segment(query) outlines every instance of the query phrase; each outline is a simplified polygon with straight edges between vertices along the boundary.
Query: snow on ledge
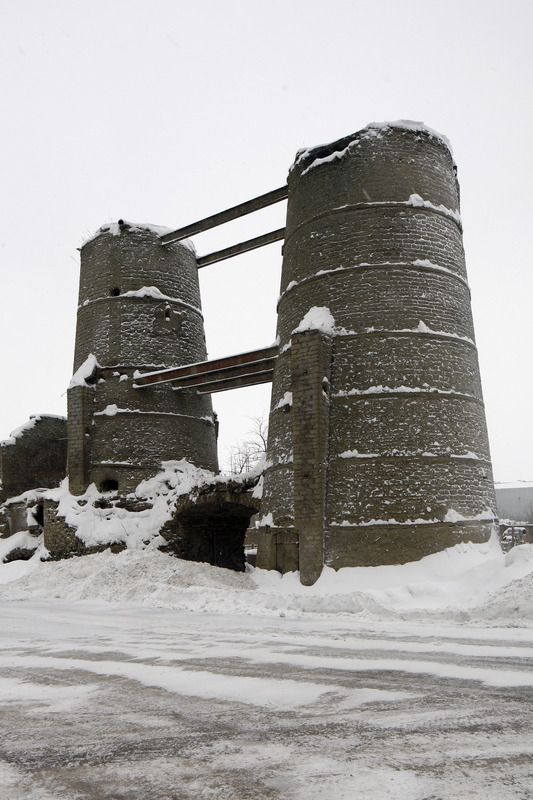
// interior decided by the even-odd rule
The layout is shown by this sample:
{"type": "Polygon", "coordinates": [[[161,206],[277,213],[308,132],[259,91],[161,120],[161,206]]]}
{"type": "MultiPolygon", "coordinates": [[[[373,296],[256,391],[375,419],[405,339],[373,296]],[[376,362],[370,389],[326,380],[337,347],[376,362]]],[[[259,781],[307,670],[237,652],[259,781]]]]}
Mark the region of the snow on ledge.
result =
{"type": "Polygon", "coordinates": [[[131,290],[117,296],[118,297],[151,298],[157,300],[173,302],[177,303],[184,307],[188,308],[192,310],[203,318],[202,309],[187,302],[178,297],[173,297],[165,294],[156,286],[144,286],[138,290],[131,290]]]}
{"type": "Polygon", "coordinates": [[[355,388],[347,390],[340,390],[332,395],[334,398],[367,395],[376,395],[406,393],[430,393],[438,395],[465,397],[476,399],[473,395],[459,392],[452,390],[444,390],[424,385],[421,387],[410,387],[403,385],[392,387],[381,385],[369,387],[363,390],[355,388]]]}
{"type": "Polygon", "coordinates": [[[442,204],[437,205],[428,200],[424,200],[419,194],[413,193],[405,203],[405,205],[416,207],[424,207],[441,212],[448,216],[452,217],[456,222],[461,223],[461,218],[458,210],[448,208],[442,204]]]}
{"type": "Polygon", "coordinates": [[[466,517],[453,509],[449,508],[443,521],[452,523],[459,522],[488,521],[495,521],[496,518],[493,512],[488,508],[474,516],[466,517]]]}
{"type": "Polygon", "coordinates": [[[477,454],[471,451],[461,454],[457,454],[450,452],[439,453],[430,451],[414,450],[415,451],[391,449],[393,450],[386,450],[380,453],[362,453],[355,449],[344,451],[337,456],[338,458],[349,459],[359,458],[360,459],[368,459],[383,458],[387,459],[394,458],[430,458],[439,459],[445,457],[452,459],[458,459],[478,461],[484,461],[477,454]]]}
{"type": "Polygon", "coordinates": [[[152,286],[148,287],[144,286],[137,290],[130,290],[114,296],[98,297],[91,300],[86,299],[82,304],[78,306],[78,310],[94,303],[104,300],[108,301],[111,300],[116,301],[126,297],[129,298],[149,298],[161,301],[176,303],[183,307],[191,310],[199,315],[203,319],[201,308],[187,302],[178,297],[175,297],[164,294],[158,287],[152,286]]]}
{"type": "Polygon", "coordinates": [[[88,386],[87,379],[91,377],[99,366],[95,355],[91,353],[83,363],[73,375],[68,388],[70,389],[79,386],[88,386]]]}
{"type": "Polygon", "coordinates": [[[381,454],[371,453],[360,453],[356,448],[351,450],[347,450],[339,454],[339,458],[347,459],[358,458],[364,459],[371,458],[379,458],[381,454]]]}
{"type": "Polygon", "coordinates": [[[328,307],[320,307],[314,306],[304,316],[297,328],[292,331],[293,334],[312,330],[318,330],[326,334],[331,335],[335,334],[335,321],[328,307]]]}
{"type": "Polygon", "coordinates": [[[449,509],[446,513],[442,520],[438,518],[430,518],[426,519],[422,518],[408,519],[404,521],[399,521],[393,518],[385,519],[374,519],[353,523],[347,520],[331,523],[331,527],[362,527],[385,526],[396,526],[431,525],[444,523],[475,522],[495,522],[496,518],[492,511],[488,509],[474,516],[466,517],[453,509],[449,509]]]}
{"type": "Polygon", "coordinates": [[[161,290],[154,286],[144,286],[137,290],[132,290],[122,293],[121,297],[133,297],[140,298],[149,297],[154,299],[163,300],[172,300],[176,299],[162,293],[161,290]]]}

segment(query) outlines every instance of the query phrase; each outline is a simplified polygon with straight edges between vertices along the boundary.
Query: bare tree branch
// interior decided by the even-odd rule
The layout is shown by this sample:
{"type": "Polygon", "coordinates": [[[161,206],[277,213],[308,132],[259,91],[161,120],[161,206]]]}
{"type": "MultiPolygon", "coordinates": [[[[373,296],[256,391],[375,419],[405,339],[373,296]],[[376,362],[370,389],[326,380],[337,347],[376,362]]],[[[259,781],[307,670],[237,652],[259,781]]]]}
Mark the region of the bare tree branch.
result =
{"type": "Polygon", "coordinates": [[[268,421],[264,415],[251,417],[252,427],[247,433],[247,438],[239,444],[229,448],[229,468],[232,473],[242,474],[251,470],[264,458],[267,449],[268,421]]]}

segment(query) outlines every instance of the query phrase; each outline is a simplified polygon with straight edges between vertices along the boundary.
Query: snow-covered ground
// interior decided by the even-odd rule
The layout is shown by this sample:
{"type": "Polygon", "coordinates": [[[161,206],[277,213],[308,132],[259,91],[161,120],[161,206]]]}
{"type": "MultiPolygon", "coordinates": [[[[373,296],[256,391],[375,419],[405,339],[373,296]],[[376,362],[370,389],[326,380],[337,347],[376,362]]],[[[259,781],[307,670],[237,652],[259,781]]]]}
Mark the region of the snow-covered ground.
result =
{"type": "Polygon", "coordinates": [[[296,576],[253,570],[243,574],[175,559],[153,548],[101,554],[57,562],[21,561],[0,565],[0,605],[2,624],[0,663],[3,728],[0,749],[0,797],[10,800],[158,800],[200,798],[274,800],[429,800],[533,798],[532,720],[533,700],[533,545],[522,545],[503,555],[496,540],[486,545],[461,545],[413,564],[391,567],[326,570],[314,587],[301,587],[296,576]]]}

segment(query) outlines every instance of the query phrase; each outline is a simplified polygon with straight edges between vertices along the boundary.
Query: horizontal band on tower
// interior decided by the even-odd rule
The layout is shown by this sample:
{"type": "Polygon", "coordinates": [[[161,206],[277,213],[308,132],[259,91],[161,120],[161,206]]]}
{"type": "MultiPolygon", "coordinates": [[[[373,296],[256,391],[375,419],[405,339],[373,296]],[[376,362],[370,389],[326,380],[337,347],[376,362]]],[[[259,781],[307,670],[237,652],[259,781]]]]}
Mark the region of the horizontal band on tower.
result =
{"type": "Polygon", "coordinates": [[[458,399],[478,404],[484,406],[482,399],[469,394],[452,391],[433,389],[427,390],[420,388],[411,388],[406,391],[398,387],[397,389],[392,389],[380,391],[356,390],[341,391],[330,395],[330,399],[339,400],[367,400],[375,398],[393,397],[392,398],[409,400],[421,398],[425,401],[431,399],[458,399]]]}
{"type": "Polygon", "coordinates": [[[457,461],[483,466],[490,466],[490,458],[481,458],[474,455],[470,456],[454,454],[422,453],[402,453],[394,454],[389,452],[381,454],[359,453],[352,455],[336,454],[329,457],[348,461],[355,460],[361,460],[366,462],[378,460],[383,461],[402,461],[400,460],[412,461],[421,460],[422,462],[427,460],[444,462],[457,461]]]}
{"type": "Polygon", "coordinates": [[[131,463],[123,461],[111,461],[106,460],[102,461],[96,461],[92,464],[94,469],[103,468],[120,468],[122,469],[127,468],[133,470],[144,470],[148,469],[153,471],[154,475],[163,470],[162,469],[161,462],[151,462],[131,463]]]}
{"type": "Polygon", "coordinates": [[[371,528],[386,529],[387,527],[394,528],[398,526],[407,527],[419,527],[448,526],[455,527],[479,525],[481,523],[491,524],[495,521],[497,517],[491,517],[477,518],[473,518],[453,520],[418,520],[402,522],[394,520],[386,520],[352,523],[345,524],[345,520],[341,523],[331,522],[326,526],[337,529],[350,529],[371,528]]]}
{"type": "Polygon", "coordinates": [[[464,345],[478,352],[475,343],[467,337],[441,331],[435,331],[431,330],[425,331],[415,329],[409,330],[395,330],[378,329],[360,332],[352,331],[337,332],[335,336],[343,339],[372,337],[377,338],[388,338],[392,339],[399,338],[407,338],[423,336],[430,338],[454,343],[464,345]]]}
{"type": "Polygon", "coordinates": [[[149,295],[142,296],[126,294],[111,295],[86,301],[78,307],[77,311],[79,312],[96,304],[109,301],[115,302],[124,300],[137,302],[141,300],[148,300],[156,304],[173,304],[187,309],[198,315],[203,320],[204,318],[201,309],[185,301],[175,298],[165,297],[159,298],[155,298],[149,295]]]}
{"type": "Polygon", "coordinates": [[[434,213],[452,221],[456,224],[461,234],[463,230],[461,221],[457,217],[452,210],[446,209],[442,209],[434,205],[418,205],[412,204],[407,201],[380,201],[376,202],[364,202],[352,204],[348,204],[327,210],[308,218],[295,227],[285,239],[285,246],[291,237],[305,227],[325,217],[333,216],[339,213],[346,213],[354,211],[362,211],[379,208],[393,208],[396,210],[412,210],[418,212],[434,213]]]}
{"type": "Polygon", "coordinates": [[[108,413],[106,410],[98,411],[94,412],[93,416],[107,417],[112,418],[117,415],[147,416],[168,417],[175,417],[186,418],[195,421],[200,421],[206,424],[214,425],[214,421],[204,416],[198,416],[176,412],[156,411],[145,411],[137,409],[127,409],[117,408],[108,413]]]}
{"type": "Polygon", "coordinates": [[[348,271],[354,271],[361,272],[373,270],[388,270],[392,269],[417,271],[447,276],[458,281],[467,289],[470,297],[470,288],[467,280],[460,275],[447,268],[434,264],[430,265],[412,262],[383,262],[374,264],[363,262],[363,263],[327,270],[321,270],[298,281],[290,282],[278,298],[277,303],[277,310],[282,301],[288,293],[308,282],[322,278],[328,278],[334,275],[341,275],[348,271]]]}

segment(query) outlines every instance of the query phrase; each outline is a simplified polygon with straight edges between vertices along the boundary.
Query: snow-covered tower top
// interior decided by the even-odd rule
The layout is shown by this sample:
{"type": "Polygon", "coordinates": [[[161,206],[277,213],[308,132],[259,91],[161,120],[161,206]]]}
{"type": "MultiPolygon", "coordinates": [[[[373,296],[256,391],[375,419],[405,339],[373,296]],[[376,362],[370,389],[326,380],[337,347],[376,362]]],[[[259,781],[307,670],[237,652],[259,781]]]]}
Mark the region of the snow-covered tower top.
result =
{"type": "Polygon", "coordinates": [[[195,252],[186,245],[176,243],[163,247],[160,242],[161,229],[146,225],[135,225],[121,220],[116,224],[104,226],[81,247],[81,266],[74,371],[80,367],[92,352],[101,366],[134,366],[139,369],[176,366],[205,359],[206,354],[195,252]]]}

